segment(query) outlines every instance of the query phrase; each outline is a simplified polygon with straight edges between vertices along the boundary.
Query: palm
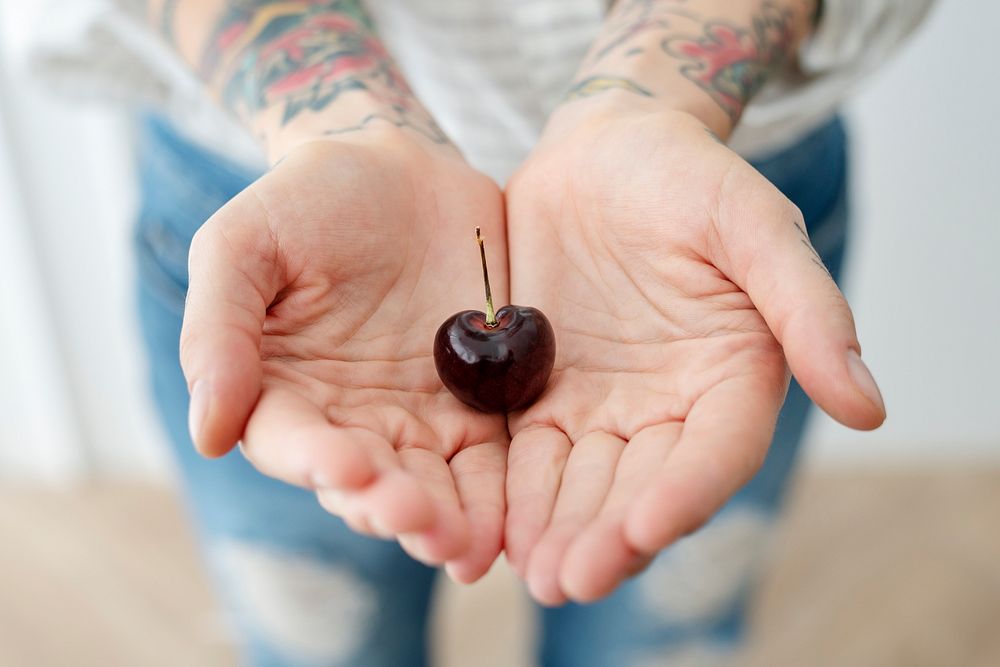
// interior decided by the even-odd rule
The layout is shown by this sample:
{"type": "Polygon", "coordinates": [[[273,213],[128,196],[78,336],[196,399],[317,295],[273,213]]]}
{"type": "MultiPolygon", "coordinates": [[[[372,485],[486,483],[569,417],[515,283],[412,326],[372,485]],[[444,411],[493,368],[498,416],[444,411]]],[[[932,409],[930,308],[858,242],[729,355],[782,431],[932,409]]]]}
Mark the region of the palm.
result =
{"type": "Polygon", "coordinates": [[[746,294],[709,260],[713,210],[704,203],[716,201],[734,155],[700,135],[670,152],[637,156],[631,127],[621,136],[604,136],[575,146],[593,167],[582,174],[550,162],[582,158],[564,150],[551,158],[544,152],[514,180],[508,192],[512,293],[515,302],[541,307],[554,322],[559,348],[550,388],[534,406],[511,420],[512,443],[509,463],[507,545],[509,556],[541,601],[556,604],[569,595],[590,600],[610,591],[620,580],[643,565],[647,557],[626,535],[625,522],[651,498],[670,503],[659,510],[657,530],[679,534],[703,522],[760,465],[774,421],[787,381],[781,348],[746,294]],[[694,174],[685,152],[698,150],[706,167],[694,174]],[[641,163],[642,174],[628,167],[641,163]]]}
{"type": "MultiPolygon", "coordinates": [[[[393,156],[333,144],[289,158],[216,215],[206,231],[221,230],[228,246],[259,254],[263,272],[279,268],[261,302],[267,305],[259,348],[262,390],[243,437],[245,455],[263,472],[318,490],[320,501],[358,530],[399,538],[414,556],[433,563],[454,559],[453,572],[461,578],[477,577],[499,552],[502,526],[504,465],[508,437],[504,417],[474,412],[450,396],[437,377],[431,353],[435,329],[452,312],[474,305],[480,279],[477,253],[459,251],[477,224],[496,239],[495,249],[504,250],[499,193],[494,185],[455,160],[426,161],[419,155],[393,156]]],[[[505,256],[494,262],[500,290],[506,287],[505,256]]]]}

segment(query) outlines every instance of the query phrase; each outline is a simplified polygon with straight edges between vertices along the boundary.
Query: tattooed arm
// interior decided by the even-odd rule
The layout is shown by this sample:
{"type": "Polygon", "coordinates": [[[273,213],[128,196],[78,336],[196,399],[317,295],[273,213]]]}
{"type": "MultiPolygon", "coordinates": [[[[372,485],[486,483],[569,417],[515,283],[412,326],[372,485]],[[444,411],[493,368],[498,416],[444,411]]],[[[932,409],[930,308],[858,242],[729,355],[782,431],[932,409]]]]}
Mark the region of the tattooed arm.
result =
{"type": "Polygon", "coordinates": [[[153,20],[220,101],[260,137],[275,165],[207,220],[193,238],[179,357],[191,394],[190,429],[194,445],[207,456],[222,456],[240,442],[242,454],[263,474],[314,490],[321,505],[359,532],[398,538],[402,547],[424,563],[446,564],[451,577],[468,582],[482,575],[500,552],[504,506],[503,489],[508,438],[504,416],[476,413],[445,391],[434,369],[429,343],[443,318],[470,305],[471,286],[481,279],[478,254],[461,252],[461,243],[477,225],[490,240],[497,298],[505,300],[507,283],[502,197],[495,183],[466,164],[412,95],[375,35],[357,0],[167,0],[152,8],[153,20]]]}
{"type": "Polygon", "coordinates": [[[305,140],[321,136],[350,133],[379,122],[406,129],[432,143],[447,144],[447,138],[416,99],[375,34],[372,24],[357,0],[153,0],[149,18],[185,60],[198,73],[222,105],[242,120],[267,149],[272,161],[305,140]]]}
{"type": "Polygon", "coordinates": [[[797,47],[813,28],[819,4],[816,0],[754,0],[739,2],[728,0],[618,0],[609,15],[601,35],[591,49],[567,97],[567,102],[615,90],[644,98],[648,103],[688,112],[698,118],[720,137],[727,137],[750,99],[763,85],[771,74],[781,68],[794,67],[797,47]]]}
{"type": "Polygon", "coordinates": [[[527,581],[534,597],[546,604],[595,601],[644,567],[661,549],[700,527],[756,473],[764,461],[788,384],[786,365],[813,400],[841,423],[863,430],[878,427],[886,413],[876,385],[863,362],[850,308],[808,241],[801,212],[754,168],[716,138],[728,136],[746,104],[771,73],[793,65],[796,46],[810,30],[815,3],[804,0],[619,0],[605,31],[591,51],[567,100],[554,111],[536,148],[508,185],[506,196],[512,301],[535,305],[547,313],[557,333],[557,357],[550,385],[534,406],[511,417],[505,545],[508,560],[527,581]]]}

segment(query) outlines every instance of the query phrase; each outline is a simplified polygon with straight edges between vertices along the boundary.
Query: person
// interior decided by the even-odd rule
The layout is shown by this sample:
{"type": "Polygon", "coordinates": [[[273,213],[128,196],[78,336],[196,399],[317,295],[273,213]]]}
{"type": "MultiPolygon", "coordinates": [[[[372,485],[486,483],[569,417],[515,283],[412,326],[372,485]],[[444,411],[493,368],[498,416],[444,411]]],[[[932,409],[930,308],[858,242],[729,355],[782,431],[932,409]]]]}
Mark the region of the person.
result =
{"type": "MultiPolygon", "coordinates": [[[[930,4],[831,0],[675,0],[448,2],[441,0],[157,0],[143,10],[162,43],[120,39],[153,74],[140,78],[156,103],[141,115],[137,157],[142,203],[136,236],[140,270],[138,302],[156,402],[169,434],[207,561],[240,631],[248,663],[259,665],[424,665],[427,618],[437,566],[458,582],[475,582],[502,553],[543,608],[540,659],[544,665],[718,664],[739,645],[748,598],[798,452],[811,399],[845,426],[871,430],[886,418],[882,397],[863,361],[849,306],[837,286],[846,241],[848,154],[836,105],[854,82],[878,65],[922,19],[930,4]],[[482,288],[478,253],[470,247],[474,227],[484,230],[495,300],[539,307],[556,328],[558,360],[547,389],[534,405],[510,415],[479,414],[444,391],[430,358],[433,333],[448,314],[478,305],[482,288]]],[[[112,35],[128,35],[129,23],[104,17],[112,35]]]]}

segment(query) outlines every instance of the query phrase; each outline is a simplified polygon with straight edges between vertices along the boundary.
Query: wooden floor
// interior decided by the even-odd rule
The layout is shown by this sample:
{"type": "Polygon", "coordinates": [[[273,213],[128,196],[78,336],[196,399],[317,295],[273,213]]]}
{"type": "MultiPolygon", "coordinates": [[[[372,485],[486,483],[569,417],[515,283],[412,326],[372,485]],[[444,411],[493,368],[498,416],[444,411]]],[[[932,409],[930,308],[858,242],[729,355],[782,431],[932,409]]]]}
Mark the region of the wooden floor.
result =
{"type": "MultiPolygon", "coordinates": [[[[740,667],[813,666],[887,667],[1000,666],[1000,469],[871,474],[825,473],[800,479],[778,538],[776,557],[756,600],[751,640],[740,667]]],[[[42,667],[72,665],[161,665],[210,666],[235,664],[224,627],[217,616],[176,499],[163,489],[105,486],[61,492],[0,488],[0,665],[42,667]]],[[[480,584],[462,589],[444,584],[435,622],[438,665],[526,666],[531,629],[522,590],[505,567],[499,566],[480,584]]]]}

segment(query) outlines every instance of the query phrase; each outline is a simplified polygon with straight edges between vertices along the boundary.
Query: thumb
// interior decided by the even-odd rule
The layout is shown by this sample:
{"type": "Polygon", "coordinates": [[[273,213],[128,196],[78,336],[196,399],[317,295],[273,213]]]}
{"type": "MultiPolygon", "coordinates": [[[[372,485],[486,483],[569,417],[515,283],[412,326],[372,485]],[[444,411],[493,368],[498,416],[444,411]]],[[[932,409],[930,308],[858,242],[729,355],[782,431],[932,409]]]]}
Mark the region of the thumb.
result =
{"type": "Polygon", "coordinates": [[[849,305],[809,241],[802,215],[798,208],[748,164],[730,176],[722,193],[717,219],[723,258],[729,265],[728,275],[746,292],[783,348],[790,370],[808,395],[833,418],[849,427],[867,430],[876,428],[884,421],[886,414],[882,397],[875,381],[861,358],[854,320],[849,305]]]}
{"type": "Polygon", "coordinates": [[[280,276],[277,245],[268,231],[267,214],[257,199],[245,192],[230,202],[204,224],[193,239],[189,259],[189,284],[181,333],[180,360],[191,394],[189,426],[196,447],[204,456],[215,457],[227,453],[241,437],[261,389],[262,367],[260,352],[262,329],[267,309],[278,292],[280,276]]]}

